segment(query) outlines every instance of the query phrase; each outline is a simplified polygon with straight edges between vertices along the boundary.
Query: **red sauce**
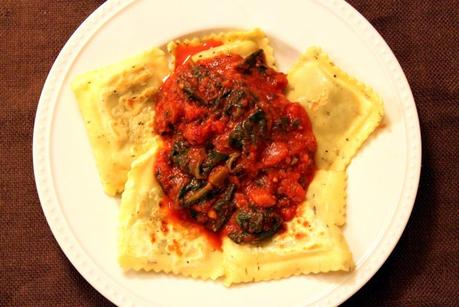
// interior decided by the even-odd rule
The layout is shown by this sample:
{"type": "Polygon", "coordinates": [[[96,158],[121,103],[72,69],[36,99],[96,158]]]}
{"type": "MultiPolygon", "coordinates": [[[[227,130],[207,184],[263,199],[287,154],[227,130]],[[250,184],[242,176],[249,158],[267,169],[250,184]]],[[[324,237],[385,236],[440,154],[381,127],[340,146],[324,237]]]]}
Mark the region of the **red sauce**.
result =
{"type": "Polygon", "coordinates": [[[201,44],[195,45],[183,44],[179,44],[176,48],[175,50],[176,66],[182,65],[183,64],[192,56],[202,51],[208,50],[208,49],[222,45],[222,42],[217,41],[213,40],[209,40],[201,44]]]}
{"type": "MultiPolygon", "coordinates": [[[[161,201],[160,207],[167,217],[167,222],[172,223],[179,224],[187,228],[191,228],[199,234],[204,235],[210,244],[216,249],[221,249],[222,240],[221,236],[209,231],[202,225],[198,224],[187,216],[183,210],[176,210],[174,203],[165,195],[161,201]]],[[[164,229],[161,231],[167,233],[166,225],[160,226],[164,229]]]]}
{"type": "Polygon", "coordinates": [[[314,158],[316,143],[307,114],[299,104],[288,101],[284,94],[288,82],[285,75],[268,67],[262,49],[244,59],[237,55],[222,55],[196,62],[183,60],[189,55],[221,43],[212,41],[200,46],[177,48],[181,63],[165,82],[158,93],[154,129],[162,138],[165,145],[158,153],[154,169],[155,175],[165,194],[163,206],[170,221],[194,228],[207,235],[218,248],[224,235],[238,243],[257,243],[270,238],[285,228],[285,223],[295,216],[298,205],[304,201],[307,189],[315,170],[314,158]]]}

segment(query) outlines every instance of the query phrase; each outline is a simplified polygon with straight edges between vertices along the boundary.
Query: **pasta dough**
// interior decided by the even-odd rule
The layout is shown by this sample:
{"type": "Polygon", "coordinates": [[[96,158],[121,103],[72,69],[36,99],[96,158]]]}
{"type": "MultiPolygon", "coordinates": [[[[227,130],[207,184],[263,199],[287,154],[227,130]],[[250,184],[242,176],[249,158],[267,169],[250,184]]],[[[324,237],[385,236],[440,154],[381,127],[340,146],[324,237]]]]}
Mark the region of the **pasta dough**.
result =
{"type": "Polygon", "coordinates": [[[153,167],[156,152],[160,144],[160,140],[156,137],[149,151],[133,162],[132,168],[129,172],[128,178],[121,202],[120,215],[119,262],[124,269],[163,271],[178,274],[200,278],[209,278],[214,279],[223,275],[222,252],[214,248],[207,239],[193,228],[182,227],[174,223],[165,223],[166,218],[160,209],[160,202],[162,195],[161,189],[154,176],[153,167]]]}
{"type": "Polygon", "coordinates": [[[345,185],[346,175],[342,172],[319,170],[311,184],[308,190],[307,199],[300,208],[298,216],[288,223],[288,231],[277,236],[271,241],[263,245],[257,246],[239,246],[227,238],[223,244],[225,273],[224,282],[227,286],[236,283],[254,281],[278,279],[294,275],[334,271],[350,271],[354,266],[352,256],[339,227],[340,223],[344,222],[343,217],[345,185]]]}
{"type": "Polygon", "coordinates": [[[153,96],[162,83],[162,79],[168,74],[168,64],[166,54],[159,49],[155,48],[149,51],[115,64],[86,73],[77,77],[72,84],[89,137],[104,190],[110,195],[115,195],[123,191],[128,171],[132,161],[149,148],[152,139],[153,103],[153,96]]]}
{"type": "Polygon", "coordinates": [[[174,51],[179,44],[196,45],[200,44],[206,41],[213,40],[222,42],[223,45],[206,50],[196,54],[192,58],[194,61],[218,55],[231,53],[240,55],[245,57],[259,49],[263,49],[266,57],[266,61],[269,66],[275,67],[275,61],[273,48],[269,45],[269,40],[261,29],[255,29],[250,31],[235,31],[215,33],[201,37],[170,42],[168,45],[168,50],[172,57],[172,67],[175,68],[175,60],[174,51]]]}
{"type": "Polygon", "coordinates": [[[321,49],[314,47],[308,50],[293,66],[288,74],[289,86],[288,99],[301,103],[306,109],[311,120],[318,145],[316,160],[319,168],[338,170],[345,170],[353,157],[362,144],[380,123],[384,114],[382,101],[372,89],[348,75],[336,66],[321,49]]]}

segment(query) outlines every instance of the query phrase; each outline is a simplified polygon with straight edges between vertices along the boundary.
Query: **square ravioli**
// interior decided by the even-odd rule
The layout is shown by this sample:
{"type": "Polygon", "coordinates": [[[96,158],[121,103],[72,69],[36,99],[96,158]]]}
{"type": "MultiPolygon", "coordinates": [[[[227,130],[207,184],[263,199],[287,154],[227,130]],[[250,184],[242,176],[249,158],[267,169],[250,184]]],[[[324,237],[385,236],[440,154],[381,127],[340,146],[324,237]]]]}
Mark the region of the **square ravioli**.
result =
{"type": "Polygon", "coordinates": [[[196,278],[213,279],[223,276],[222,251],[216,248],[203,236],[196,229],[176,224],[167,223],[167,218],[159,207],[163,193],[153,173],[153,167],[158,149],[161,145],[159,138],[155,138],[150,149],[142,156],[133,162],[122,197],[120,209],[119,253],[119,262],[124,269],[142,270],[179,274],[196,278]]]}
{"type": "Polygon", "coordinates": [[[353,157],[364,142],[380,123],[384,114],[382,100],[372,89],[361,82],[353,78],[336,66],[320,48],[312,47],[295,63],[288,74],[289,84],[288,98],[302,104],[307,111],[312,123],[314,133],[318,142],[318,147],[316,158],[319,168],[335,170],[345,170],[353,157]]]}
{"type": "Polygon", "coordinates": [[[122,192],[127,178],[127,173],[133,160],[139,156],[149,148],[152,137],[153,105],[154,95],[162,84],[162,80],[169,72],[166,54],[158,48],[154,48],[148,51],[115,64],[80,75],[72,82],[72,88],[76,97],[85,125],[93,151],[101,181],[105,192],[110,195],[116,195],[122,192]]]}
{"type": "Polygon", "coordinates": [[[354,266],[352,255],[342,234],[340,226],[344,224],[346,173],[342,172],[323,170],[318,170],[308,189],[306,200],[299,209],[295,218],[288,222],[287,231],[276,236],[271,241],[259,246],[240,246],[225,237],[223,246],[224,260],[224,284],[229,286],[234,283],[279,279],[295,275],[335,271],[351,271],[354,266]]]}

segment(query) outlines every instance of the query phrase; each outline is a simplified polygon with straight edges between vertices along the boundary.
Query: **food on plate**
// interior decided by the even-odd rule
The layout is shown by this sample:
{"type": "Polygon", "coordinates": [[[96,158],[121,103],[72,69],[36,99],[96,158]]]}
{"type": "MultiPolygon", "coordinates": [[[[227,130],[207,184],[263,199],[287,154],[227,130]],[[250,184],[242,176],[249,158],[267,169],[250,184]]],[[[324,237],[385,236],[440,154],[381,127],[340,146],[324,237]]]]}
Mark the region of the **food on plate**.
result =
{"type": "Polygon", "coordinates": [[[153,136],[151,129],[154,115],[153,108],[153,98],[155,93],[161,85],[164,77],[169,73],[167,55],[157,47],[148,51],[118,63],[80,75],[73,81],[72,85],[88,134],[95,158],[101,181],[106,193],[113,196],[122,192],[132,161],[138,157],[148,149],[153,136]]]}
{"type": "MultiPolygon", "coordinates": [[[[161,85],[156,85],[147,108],[139,113],[149,116],[149,128],[142,133],[141,149],[127,163],[131,163],[121,200],[119,242],[119,262],[124,269],[161,271],[204,279],[222,278],[225,285],[244,282],[277,279],[299,274],[353,270],[354,263],[341,229],[345,222],[347,166],[363,142],[379,124],[383,115],[382,101],[372,90],[349,76],[334,65],[324,52],[314,47],[302,55],[287,75],[276,71],[273,50],[263,32],[258,30],[227,32],[168,43],[168,50],[172,59],[169,74],[161,85]]],[[[101,100],[89,99],[88,89],[79,89],[79,103],[88,109],[101,100]]],[[[127,140],[133,140],[129,146],[137,145],[132,126],[126,126],[127,140]]],[[[119,156],[123,149],[112,147],[105,150],[109,156],[119,156]]],[[[152,75],[163,76],[164,62],[157,64],[157,75],[152,68],[152,75]]],[[[123,116],[129,121],[133,116],[124,110],[123,116]]],[[[95,153],[98,145],[96,138],[92,143],[95,153]]],[[[126,173],[123,167],[124,177],[118,181],[126,181],[126,173]]]]}
{"type": "Polygon", "coordinates": [[[263,31],[259,29],[255,29],[248,31],[233,31],[218,33],[214,33],[200,37],[196,37],[189,39],[171,41],[167,46],[168,51],[172,59],[170,68],[174,69],[176,64],[181,65],[189,56],[195,62],[202,59],[224,54],[238,54],[244,58],[261,48],[265,54],[267,65],[271,67],[275,67],[275,61],[273,49],[270,45],[269,40],[263,31]]]}
{"type": "Polygon", "coordinates": [[[164,214],[160,209],[160,203],[163,194],[153,172],[156,154],[161,145],[160,139],[155,139],[151,148],[142,156],[133,162],[122,197],[120,210],[119,257],[120,264],[124,269],[160,271],[205,279],[215,279],[223,275],[224,271],[222,264],[223,254],[221,250],[217,249],[209,241],[198,229],[177,223],[167,223],[164,214]]]}
{"type": "Polygon", "coordinates": [[[287,93],[288,98],[303,105],[308,112],[318,144],[316,158],[319,168],[344,171],[362,144],[381,122],[384,113],[382,101],[372,89],[359,81],[351,77],[336,66],[320,48],[313,47],[300,57],[290,70],[288,77],[290,87],[287,93]]]}

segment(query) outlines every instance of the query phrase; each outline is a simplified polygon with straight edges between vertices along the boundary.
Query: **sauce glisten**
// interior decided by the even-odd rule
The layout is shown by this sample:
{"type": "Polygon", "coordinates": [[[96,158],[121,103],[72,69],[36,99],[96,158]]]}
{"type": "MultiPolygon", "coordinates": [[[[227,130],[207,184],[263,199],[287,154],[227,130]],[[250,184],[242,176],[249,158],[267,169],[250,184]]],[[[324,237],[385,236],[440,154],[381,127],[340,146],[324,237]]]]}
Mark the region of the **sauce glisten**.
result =
{"type": "Polygon", "coordinates": [[[295,216],[298,205],[305,200],[306,191],[315,171],[314,157],[316,149],[316,143],[307,114],[299,104],[291,102],[284,95],[287,84],[286,75],[267,67],[263,51],[259,50],[244,59],[238,55],[221,55],[195,62],[188,60],[192,54],[220,44],[214,41],[206,44],[189,48],[182,46],[177,49],[177,66],[158,92],[154,128],[165,144],[157,154],[154,173],[164,192],[161,205],[172,221],[202,230],[218,246],[225,235],[238,244],[255,244],[270,238],[285,228],[285,223],[295,216]]]}

